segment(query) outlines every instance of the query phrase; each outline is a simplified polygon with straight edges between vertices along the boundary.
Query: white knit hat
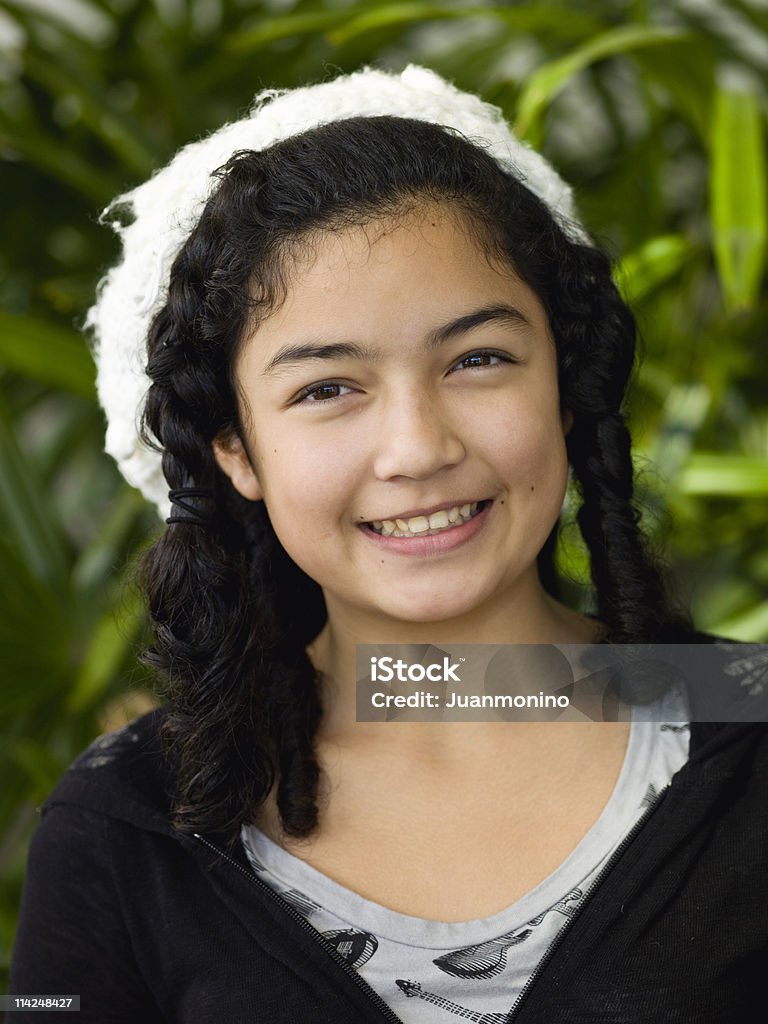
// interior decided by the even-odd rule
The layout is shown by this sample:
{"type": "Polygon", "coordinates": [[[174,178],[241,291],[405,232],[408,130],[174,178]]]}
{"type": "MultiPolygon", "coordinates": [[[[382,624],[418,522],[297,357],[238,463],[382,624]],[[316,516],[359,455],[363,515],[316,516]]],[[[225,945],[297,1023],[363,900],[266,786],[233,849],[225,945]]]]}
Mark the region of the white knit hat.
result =
{"type": "Polygon", "coordinates": [[[147,331],[152,318],[165,302],[171,264],[196,223],[215,184],[211,174],[240,149],[261,150],[281,140],[318,125],[357,116],[393,115],[422,120],[456,129],[486,151],[544,201],[572,239],[589,241],[574,212],[571,191],[543,157],[515,137],[499,109],[461,91],[429,69],[410,64],[401,74],[367,68],[322,84],[287,90],[266,90],[258,95],[248,116],[182,148],[170,162],[143,184],[115,199],[101,217],[121,236],[124,257],[101,281],[96,302],[87,314],[86,325],[93,333],[99,398],[107,418],[106,451],[114,457],[127,482],[137,487],[167,515],[169,489],[162,472],[160,454],[148,448],[139,438],[138,429],[150,381],[145,372],[147,331]],[[127,226],[117,219],[116,210],[128,207],[134,218],[127,226]]]}

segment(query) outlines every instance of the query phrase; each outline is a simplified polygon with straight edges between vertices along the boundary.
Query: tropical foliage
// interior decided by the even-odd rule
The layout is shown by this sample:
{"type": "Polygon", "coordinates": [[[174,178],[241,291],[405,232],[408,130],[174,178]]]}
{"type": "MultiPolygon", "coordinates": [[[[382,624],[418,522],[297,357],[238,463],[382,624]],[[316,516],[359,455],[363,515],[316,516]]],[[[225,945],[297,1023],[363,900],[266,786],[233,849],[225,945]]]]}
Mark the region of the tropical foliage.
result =
{"type": "MultiPolygon", "coordinates": [[[[768,641],[768,352],[764,266],[766,243],[765,97],[768,14],[758,0],[622,0],[519,3],[384,3],[373,0],[4,0],[0,24],[0,131],[4,201],[0,264],[0,536],[2,685],[0,689],[0,968],[9,956],[25,853],[36,809],[70,759],[100,730],[122,722],[148,705],[148,680],[136,660],[145,616],[130,577],[132,558],[158,527],[156,515],[121,479],[103,453],[91,358],[78,328],[100,275],[115,254],[115,241],[96,219],[108,199],[147,176],[180,145],[240,113],[260,88],[303,83],[368,63],[399,69],[410,61],[424,63],[502,107],[522,135],[540,147],[575,186],[583,218],[620,261],[619,280],[639,313],[646,353],[630,410],[638,442],[638,466],[649,531],[670,560],[674,577],[701,627],[745,639],[768,641]]],[[[587,605],[585,558],[573,528],[567,528],[560,553],[573,599],[587,605]]]]}

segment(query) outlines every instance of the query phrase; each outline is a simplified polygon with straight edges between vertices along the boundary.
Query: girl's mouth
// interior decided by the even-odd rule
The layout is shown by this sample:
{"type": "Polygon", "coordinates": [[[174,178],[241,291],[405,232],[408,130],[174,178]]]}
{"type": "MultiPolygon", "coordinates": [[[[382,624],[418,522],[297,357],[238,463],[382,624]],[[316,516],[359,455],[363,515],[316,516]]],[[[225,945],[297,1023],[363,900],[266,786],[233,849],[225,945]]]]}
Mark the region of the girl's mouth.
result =
{"type": "Polygon", "coordinates": [[[406,519],[401,518],[380,520],[365,523],[365,528],[383,537],[412,538],[435,536],[468,522],[483,511],[490,503],[488,499],[479,501],[457,505],[436,511],[428,516],[417,516],[406,519]]]}

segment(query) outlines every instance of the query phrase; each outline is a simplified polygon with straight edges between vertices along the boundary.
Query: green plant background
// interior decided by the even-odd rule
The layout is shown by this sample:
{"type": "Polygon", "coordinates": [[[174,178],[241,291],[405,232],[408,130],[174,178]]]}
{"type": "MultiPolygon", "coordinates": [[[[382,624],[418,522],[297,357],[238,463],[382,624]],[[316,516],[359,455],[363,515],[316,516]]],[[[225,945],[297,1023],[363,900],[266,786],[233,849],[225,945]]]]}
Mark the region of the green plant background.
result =
{"type": "MultiPolygon", "coordinates": [[[[102,419],[96,403],[92,362],[78,326],[117,244],[96,216],[111,197],[143,179],[183,144],[243,112],[258,89],[304,83],[370,63],[399,70],[410,61],[424,63],[502,107],[520,134],[541,148],[575,188],[584,221],[617,258],[619,281],[638,312],[645,354],[630,407],[648,532],[670,562],[673,578],[701,628],[747,640],[768,641],[768,350],[763,269],[766,248],[765,69],[768,58],[768,16],[763,3],[678,0],[491,4],[214,0],[4,0],[0,6],[0,145],[2,152],[2,236],[0,240],[0,651],[0,973],[7,968],[28,841],[40,803],[66,765],[99,731],[122,723],[148,706],[150,682],[135,660],[145,627],[142,605],[130,582],[130,561],[159,527],[154,512],[120,478],[102,449],[102,419]]],[[[587,608],[586,561],[574,527],[565,528],[559,556],[571,599],[587,608]]]]}

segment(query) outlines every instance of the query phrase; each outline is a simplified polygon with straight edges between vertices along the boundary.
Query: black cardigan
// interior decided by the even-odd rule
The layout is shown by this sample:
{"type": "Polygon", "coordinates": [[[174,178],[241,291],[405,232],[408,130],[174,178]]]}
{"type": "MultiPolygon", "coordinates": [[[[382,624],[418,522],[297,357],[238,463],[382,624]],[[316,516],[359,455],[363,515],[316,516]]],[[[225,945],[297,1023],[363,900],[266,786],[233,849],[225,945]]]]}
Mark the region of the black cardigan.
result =
{"type": "MultiPolygon", "coordinates": [[[[65,774],[42,809],[42,821],[33,839],[11,974],[11,993],[81,995],[80,1024],[213,1024],[372,1024],[399,1019],[299,914],[282,901],[251,871],[239,846],[230,857],[216,851],[217,837],[183,837],[169,824],[170,771],[158,740],[160,709],[93,743],[65,774]]],[[[613,857],[578,915],[568,923],[507,1019],[518,1024],[662,1024],[755,1024],[768,1018],[768,726],[761,724],[692,724],[690,759],[613,857]]],[[[48,1012],[9,1012],[8,1024],[38,1024],[63,1019],[48,1012]]]]}

